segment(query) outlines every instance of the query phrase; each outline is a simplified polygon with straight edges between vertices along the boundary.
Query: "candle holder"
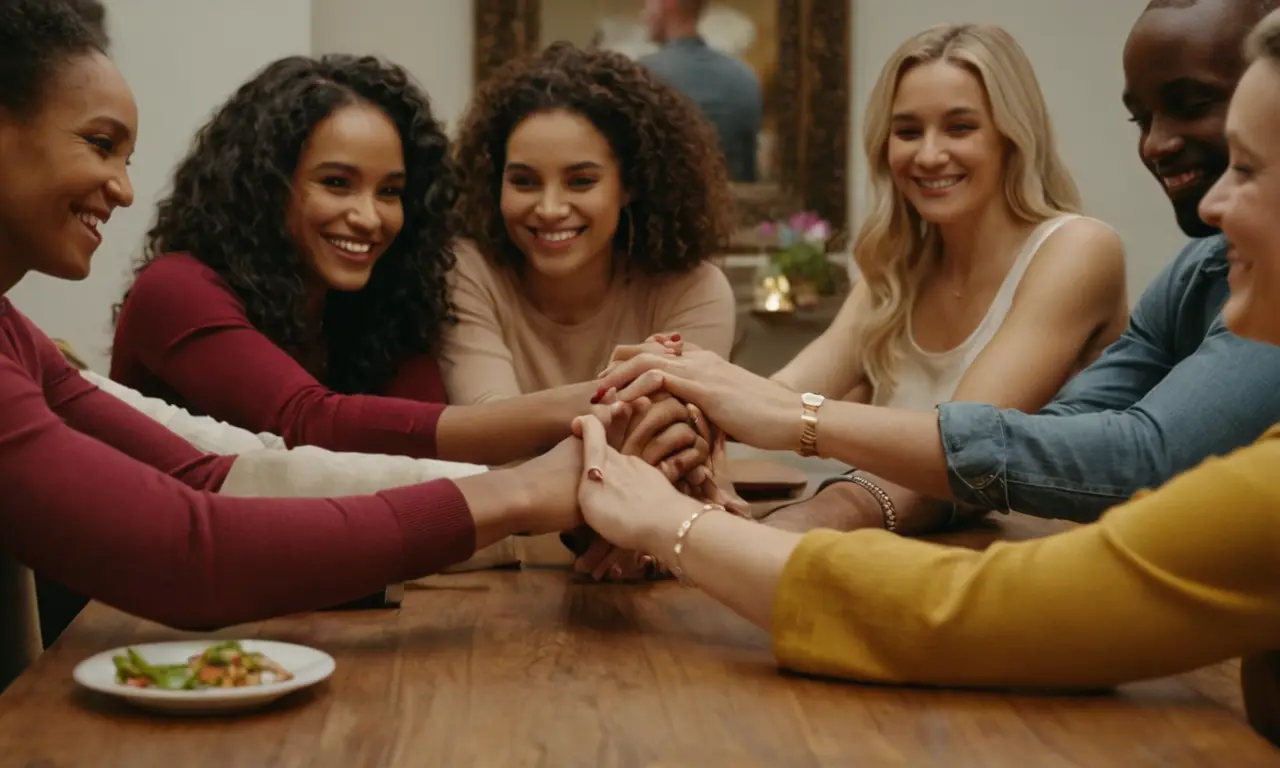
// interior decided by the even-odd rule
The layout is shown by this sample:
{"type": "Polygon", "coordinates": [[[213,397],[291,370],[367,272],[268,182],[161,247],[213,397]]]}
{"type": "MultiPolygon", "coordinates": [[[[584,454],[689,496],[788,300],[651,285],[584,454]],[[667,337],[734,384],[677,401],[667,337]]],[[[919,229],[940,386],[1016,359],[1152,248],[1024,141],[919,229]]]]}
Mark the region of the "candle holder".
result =
{"type": "Polygon", "coordinates": [[[777,315],[794,314],[796,309],[792,294],[792,288],[789,279],[783,274],[763,274],[756,283],[754,294],[753,311],[759,314],[777,315]]]}

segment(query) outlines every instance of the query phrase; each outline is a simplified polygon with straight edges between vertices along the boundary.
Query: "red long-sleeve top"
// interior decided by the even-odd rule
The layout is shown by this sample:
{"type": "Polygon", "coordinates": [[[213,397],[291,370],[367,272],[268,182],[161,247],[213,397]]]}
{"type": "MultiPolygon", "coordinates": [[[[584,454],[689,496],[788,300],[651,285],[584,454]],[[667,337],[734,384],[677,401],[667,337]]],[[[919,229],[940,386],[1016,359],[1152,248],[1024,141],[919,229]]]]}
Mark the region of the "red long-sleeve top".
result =
{"type": "Polygon", "coordinates": [[[216,493],[236,458],[204,454],[140,412],[91,385],[68,364],[51,341],[0,296],[0,553],[78,592],[146,618],[181,628],[209,628],[342,603],[394,583],[426,575],[471,556],[475,547],[475,526],[468,506],[454,482],[443,480],[345,499],[262,499],[219,497],[216,493]]]}
{"type": "Polygon", "coordinates": [[[446,398],[437,359],[423,354],[405,361],[384,392],[374,395],[340,395],[331,391],[249,322],[242,301],[218,274],[189,254],[168,254],[157,259],[139,275],[124,303],[115,331],[110,378],[138,391],[248,430],[280,435],[289,446],[313,445],[332,450],[432,458],[436,456],[436,426],[446,398]]]}

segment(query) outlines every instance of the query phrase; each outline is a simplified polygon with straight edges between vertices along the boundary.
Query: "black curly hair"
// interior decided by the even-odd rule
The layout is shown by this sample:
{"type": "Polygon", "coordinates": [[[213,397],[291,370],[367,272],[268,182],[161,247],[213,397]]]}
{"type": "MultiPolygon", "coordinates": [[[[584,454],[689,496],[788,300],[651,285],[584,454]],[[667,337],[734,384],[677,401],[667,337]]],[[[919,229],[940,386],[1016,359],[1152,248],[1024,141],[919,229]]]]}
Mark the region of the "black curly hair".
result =
{"type": "Polygon", "coordinates": [[[534,54],[507,63],[479,88],[461,125],[456,153],[461,177],[458,214],[466,235],[500,263],[519,268],[525,259],[508,235],[499,205],[509,136],[521,121],[537,112],[569,110],[587,118],[608,141],[620,165],[623,184],[631,199],[614,239],[616,250],[626,252],[630,227],[635,232],[627,267],[649,275],[689,271],[723,247],[732,231],[733,209],[725,165],[714,130],[693,102],[658,79],[638,63],[620,54],[558,42],[534,54]]]}
{"type": "Polygon", "coordinates": [[[147,234],[143,260],[134,273],[139,274],[159,255],[186,251],[216,271],[241,298],[251,324],[291,354],[301,354],[307,337],[304,259],[285,226],[295,170],[307,139],[317,124],[341,106],[364,101],[380,107],[396,124],[404,149],[407,178],[403,196],[404,226],[392,245],[378,262],[366,287],[356,292],[330,292],[325,305],[324,330],[328,359],[325,385],[341,393],[375,393],[391,378],[406,355],[436,351],[443,326],[453,319],[445,278],[452,268],[453,210],[457,197],[456,174],[445,133],[433,115],[427,98],[402,68],[368,56],[330,55],[317,58],[294,56],[275,61],[239,89],[195,136],[193,148],[177,169],[170,194],[159,204],[156,222],[147,234]]]}
{"type": "Polygon", "coordinates": [[[101,41],[77,9],[63,0],[0,0],[0,84],[0,107],[16,115],[28,115],[39,107],[46,87],[59,68],[76,57],[102,51],[101,41]]]}

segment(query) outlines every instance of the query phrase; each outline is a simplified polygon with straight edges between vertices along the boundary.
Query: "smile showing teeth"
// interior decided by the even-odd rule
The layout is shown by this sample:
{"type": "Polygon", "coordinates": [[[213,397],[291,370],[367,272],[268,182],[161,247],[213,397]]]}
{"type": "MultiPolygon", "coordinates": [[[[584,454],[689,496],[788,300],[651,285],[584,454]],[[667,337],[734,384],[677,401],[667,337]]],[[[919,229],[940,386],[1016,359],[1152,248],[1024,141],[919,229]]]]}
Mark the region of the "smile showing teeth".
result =
{"type": "Polygon", "coordinates": [[[963,178],[963,176],[952,176],[954,177],[938,178],[934,179],[920,178],[915,179],[916,183],[927,189],[938,190],[950,188],[959,183],[963,178]]]}
{"type": "Polygon", "coordinates": [[[1201,173],[1197,170],[1183,172],[1169,176],[1164,176],[1160,177],[1168,192],[1174,192],[1191,186],[1198,182],[1201,177],[1201,173]]]}
{"type": "Polygon", "coordinates": [[[366,254],[371,250],[372,244],[365,242],[361,242],[340,238],[328,237],[327,240],[341,250],[357,255],[362,255],[366,254]]]}
{"type": "Polygon", "coordinates": [[[535,236],[540,239],[550,242],[565,242],[579,236],[586,228],[569,229],[551,231],[543,230],[535,230],[535,236]]]}
{"type": "Polygon", "coordinates": [[[87,227],[96,234],[101,221],[98,217],[91,213],[85,212],[78,212],[74,215],[87,227]]]}

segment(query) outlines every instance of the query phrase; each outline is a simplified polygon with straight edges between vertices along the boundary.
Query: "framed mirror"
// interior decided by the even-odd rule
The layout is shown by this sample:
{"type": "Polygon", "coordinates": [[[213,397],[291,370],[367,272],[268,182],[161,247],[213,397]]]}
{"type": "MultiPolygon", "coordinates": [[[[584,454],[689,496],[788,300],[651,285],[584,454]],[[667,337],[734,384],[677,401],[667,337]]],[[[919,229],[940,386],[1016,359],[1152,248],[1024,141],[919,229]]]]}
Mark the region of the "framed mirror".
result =
{"type": "MultiPolygon", "coordinates": [[[[763,88],[764,120],[759,140],[757,181],[734,183],[741,227],[732,250],[757,252],[769,246],[755,235],[758,223],[810,210],[828,221],[836,233],[844,233],[848,225],[848,155],[850,119],[852,0],[711,0],[698,29],[708,44],[740,59],[754,70],[763,88]]],[[[475,0],[474,78],[477,85],[504,62],[560,39],[583,46],[598,45],[637,58],[658,49],[649,39],[641,16],[642,0],[475,0]]]]}

